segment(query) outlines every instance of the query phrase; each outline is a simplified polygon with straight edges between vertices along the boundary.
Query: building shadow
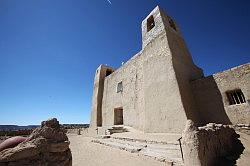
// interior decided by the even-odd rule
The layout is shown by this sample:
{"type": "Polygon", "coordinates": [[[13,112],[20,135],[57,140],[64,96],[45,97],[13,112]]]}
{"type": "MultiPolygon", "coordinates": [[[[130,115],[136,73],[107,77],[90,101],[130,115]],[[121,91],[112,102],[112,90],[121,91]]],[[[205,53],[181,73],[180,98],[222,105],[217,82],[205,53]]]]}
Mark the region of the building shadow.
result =
{"type": "Polygon", "coordinates": [[[235,166],[237,165],[236,162],[240,157],[240,156],[243,152],[245,148],[239,139],[239,134],[235,133],[236,134],[232,135],[233,139],[232,137],[232,146],[231,149],[233,150],[224,156],[219,157],[215,160],[215,164],[213,165],[218,166],[235,166]]]}
{"type": "Polygon", "coordinates": [[[209,76],[204,78],[196,80],[195,80],[191,82],[195,100],[196,105],[199,111],[200,121],[200,125],[204,125],[208,123],[227,124],[232,124],[232,123],[229,118],[224,107],[224,105],[222,95],[215,80],[214,80],[213,76],[209,76]]]}
{"type": "MultiPolygon", "coordinates": [[[[226,100],[224,99],[223,101],[223,96],[227,97],[226,96],[219,88],[213,76],[209,76],[204,78],[196,80],[195,80],[191,82],[194,96],[197,108],[198,108],[200,120],[200,125],[205,125],[209,123],[225,124],[229,125],[232,124],[228,115],[225,109],[225,104],[226,100]]],[[[221,166],[232,166],[236,165],[237,158],[238,160],[245,149],[239,138],[240,137],[236,132],[228,139],[232,140],[232,144],[231,142],[232,147],[230,147],[231,151],[224,154],[217,158],[216,159],[214,164],[212,165],[221,166]]],[[[227,146],[223,148],[227,149],[227,146]]]]}

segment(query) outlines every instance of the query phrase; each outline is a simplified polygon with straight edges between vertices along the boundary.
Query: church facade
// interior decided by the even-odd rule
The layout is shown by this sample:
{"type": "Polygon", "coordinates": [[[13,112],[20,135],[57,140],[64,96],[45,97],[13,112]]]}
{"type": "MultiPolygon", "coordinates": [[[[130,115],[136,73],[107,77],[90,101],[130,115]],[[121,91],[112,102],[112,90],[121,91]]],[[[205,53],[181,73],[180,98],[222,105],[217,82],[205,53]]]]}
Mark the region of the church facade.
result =
{"type": "Polygon", "coordinates": [[[203,125],[210,122],[226,124],[250,124],[250,63],[245,64],[204,78],[202,69],[195,65],[183,38],[179,28],[173,19],[167,15],[157,6],[142,22],[142,50],[116,70],[111,67],[105,65],[101,65],[97,68],[95,76],[92,103],[91,121],[90,126],[93,128],[103,128],[115,125],[121,125],[130,126],[141,131],[146,132],[162,133],[166,132],[173,133],[181,133],[185,125],[187,119],[191,119],[198,125],[203,125]]]}

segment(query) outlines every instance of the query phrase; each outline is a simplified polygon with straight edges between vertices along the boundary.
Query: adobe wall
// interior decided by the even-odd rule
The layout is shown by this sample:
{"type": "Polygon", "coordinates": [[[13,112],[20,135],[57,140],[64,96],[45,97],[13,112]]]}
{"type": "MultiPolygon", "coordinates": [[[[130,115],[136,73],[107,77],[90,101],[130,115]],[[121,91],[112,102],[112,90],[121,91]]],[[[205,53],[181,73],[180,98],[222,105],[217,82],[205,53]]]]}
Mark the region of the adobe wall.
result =
{"type": "Polygon", "coordinates": [[[103,102],[102,110],[103,112],[103,125],[113,125],[114,119],[114,108],[123,107],[124,113],[124,125],[128,125],[147,132],[168,132],[181,133],[185,125],[186,117],[181,98],[172,62],[171,54],[167,42],[166,34],[164,32],[146,46],[143,50],[105,79],[104,85],[103,102]],[[123,81],[123,93],[116,93],[116,87],[119,81],[123,81]]]}
{"type": "MultiPolygon", "coordinates": [[[[199,116],[198,111],[195,105],[195,102],[194,97],[192,92],[191,81],[203,77],[203,72],[201,68],[197,67],[194,63],[183,38],[181,35],[180,29],[178,28],[176,23],[175,26],[176,30],[170,27],[169,22],[167,21],[162,21],[167,25],[165,25],[169,48],[170,48],[172,56],[172,61],[178,84],[182,102],[184,110],[181,111],[184,111],[188,119],[192,119],[195,123],[199,123],[199,116]]],[[[169,16],[162,15],[163,20],[167,20],[169,16]]]]}
{"type": "Polygon", "coordinates": [[[92,102],[91,120],[90,126],[94,128],[98,126],[102,126],[102,103],[103,97],[104,81],[106,76],[107,70],[114,71],[114,69],[108,66],[104,65],[101,65],[97,68],[94,81],[93,93],[92,102]]]}
{"type": "Polygon", "coordinates": [[[164,33],[148,45],[144,50],[145,58],[143,62],[144,87],[145,107],[145,132],[168,132],[179,133],[183,130],[185,123],[186,117],[181,99],[181,95],[180,94],[172,61],[172,57],[165,32],[164,33]]]}
{"type": "Polygon", "coordinates": [[[213,75],[198,80],[192,81],[192,86],[195,97],[196,103],[198,107],[203,123],[204,124],[212,122],[216,123],[231,124],[243,123],[248,124],[250,123],[250,107],[249,103],[250,99],[250,63],[248,63],[213,75]],[[235,105],[230,105],[225,91],[234,90],[236,89],[241,89],[246,99],[246,103],[239,104],[235,105]]]}
{"type": "Polygon", "coordinates": [[[144,111],[143,90],[142,92],[143,84],[142,86],[143,80],[142,70],[141,57],[141,53],[140,52],[122,66],[109,76],[105,80],[104,84],[103,101],[102,109],[103,113],[103,126],[107,126],[114,125],[114,109],[116,108],[123,107],[123,117],[124,125],[132,126],[138,129],[143,130],[144,122],[144,111]],[[123,91],[117,93],[117,84],[122,81],[123,87],[123,91]]]}

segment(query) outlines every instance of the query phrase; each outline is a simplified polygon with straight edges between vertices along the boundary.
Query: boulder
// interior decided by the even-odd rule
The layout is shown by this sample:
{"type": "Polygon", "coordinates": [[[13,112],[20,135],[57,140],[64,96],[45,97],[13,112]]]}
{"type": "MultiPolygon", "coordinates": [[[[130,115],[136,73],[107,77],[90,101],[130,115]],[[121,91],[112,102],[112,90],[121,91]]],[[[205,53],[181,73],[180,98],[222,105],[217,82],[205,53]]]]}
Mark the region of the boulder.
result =
{"type": "Polygon", "coordinates": [[[187,120],[186,126],[182,134],[182,141],[184,161],[184,166],[199,166],[222,165],[235,165],[236,161],[242,153],[244,149],[244,147],[238,138],[239,136],[235,131],[230,125],[224,125],[220,124],[210,123],[204,126],[197,127],[192,120],[187,120]]]}
{"type": "Polygon", "coordinates": [[[72,166],[72,157],[71,152],[69,148],[69,141],[66,134],[64,129],[59,123],[56,118],[53,118],[42,122],[40,127],[36,128],[27,139],[20,141],[22,143],[15,141],[19,143],[16,147],[9,146],[5,149],[0,152],[0,166],[19,166],[23,165],[32,166],[42,166],[46,165],[61,166],[72,166]]]}

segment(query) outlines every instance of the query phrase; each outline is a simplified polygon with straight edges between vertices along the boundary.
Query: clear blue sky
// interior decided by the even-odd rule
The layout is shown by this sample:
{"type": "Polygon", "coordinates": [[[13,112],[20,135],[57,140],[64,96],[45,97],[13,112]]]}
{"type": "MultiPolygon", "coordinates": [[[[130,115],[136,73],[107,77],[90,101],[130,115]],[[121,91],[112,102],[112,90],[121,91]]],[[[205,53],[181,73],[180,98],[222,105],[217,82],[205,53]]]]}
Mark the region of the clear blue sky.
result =
{"type": "Polygon", "coordinates": [[[88,123],[90,116],[93,81],[96,68],[101,64],[107,64],[116,68],[120,66],[122,61],[126,61],[141,49],[141,22],[158,3],[166,12],[176,20],[181,29],[196,64],[204,69],[205,74],[209,75],[250,61],[250,1],[246,0],[164,0],[160,1],[154,0],[110,0],[112,4],[105,0],[0,0],[0,124],[16,124],[20,125],[37,124],[49,117],[56,117],[63,123],[88,123]]]}

